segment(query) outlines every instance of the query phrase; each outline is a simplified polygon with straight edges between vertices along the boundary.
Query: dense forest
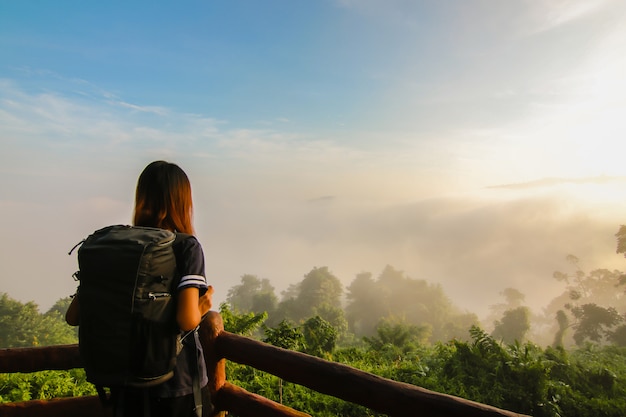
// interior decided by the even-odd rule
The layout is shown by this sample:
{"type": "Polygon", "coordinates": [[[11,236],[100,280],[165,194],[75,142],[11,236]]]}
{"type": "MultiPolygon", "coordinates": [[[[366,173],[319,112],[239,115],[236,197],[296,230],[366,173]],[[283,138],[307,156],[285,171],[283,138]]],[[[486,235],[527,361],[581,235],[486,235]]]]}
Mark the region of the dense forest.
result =
{"type": "MultiPolygon", "coordinates": [[[[580,270],[577,257],[570,255],[571,271],[554,273],[553,278],[562,283],[563,291],[540,312],[534,312],[524,304],[524,294],[511,287],[502,292],[503,302],[491,306],[491,316],[481,323],[475,314],[458,310],[438,285],[412,278],[388,264],[377,276],[366,272],[359,273],[346,289],[327,267],[315,267],[278,297],[269,279],[247,274],[229,290],[226,301],[220,307],[226,330],[258,339],[285,348],[296,350],[346,364],[388,378],[534,416],[608,416],[623,417],[626,413],[626,274],[616,270],[598,269],[587,272],[580,270]]],[[[70,298],[59,300],[48,312],[40,313],[35,303],[19,303],[7,294],[0,294],[0,347],[39,346],[77,342],[76,330],[64,324],[63,315],[70,298]]],[[[273,376],[238,364],[227,363],[227,378],[248,390],[317,416],[376,416],[373,412],[280,380],[273,376]]],[[[82,369],[63,372],[40,372],[28,375],[0,374],[0,402],[92,394],[95,390],[85,381],[82,369]]],[[[617,233],[617,252],[626,255],[626,227],[622,226],[617,233]]]]}

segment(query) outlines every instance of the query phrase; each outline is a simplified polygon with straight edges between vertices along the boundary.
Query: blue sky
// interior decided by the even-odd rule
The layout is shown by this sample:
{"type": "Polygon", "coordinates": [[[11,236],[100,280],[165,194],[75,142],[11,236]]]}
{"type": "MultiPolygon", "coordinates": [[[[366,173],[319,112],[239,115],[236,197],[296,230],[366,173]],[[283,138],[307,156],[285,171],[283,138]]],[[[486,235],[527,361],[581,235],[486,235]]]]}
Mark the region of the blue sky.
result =
{"type": "Polygon", "coordinates": [[[361,269],[379,273],[387,262],[411,276],[441,282],[460,305],[474,307],[464,296],[470,291],[493,298],[508,285],[533,290],[571,252],[584,251],[593,266],[620,265],[612,246],[624,204],[626,105],[626,4],[619,0],[500,0],[436,1],[378,0],[262,1],[112,2],[47,1],[19,2],[0,0],[0,217],[4,231],[21,238],[2,243],[1,289],[20,299],[33,299],[45,306],[74,289],[68,278],[75,260],[59,257],[86,233],[105,224],[129,222],[136,176],[151,159],[167,159],[181,164],[193,182],[198,233],[207,251],[207,275],[215,277],[218,299],[247,272],[271,279],[280,290],[316,266],[328,265],[347,285],[361,269]],[[547,247],[501,260],[519,232],[543,241],[547,247]],[[467,226],[488,214],[495,220],[483,225],[501,238],[485,243],[482,232],[467,226]],[[42,260],[31,265],[33,278],[15,281],[30,257],[42,260]],[[455,260],[453,241],[476,250],[455,260]],[[533,183],[521,191],[495,185],[533,183]],[[537,265],[532,271],[513,273],[522,263],[537,265]],[[428,241],[439,241],[437,254],[430,253],[428,241]],[[491,270],[484,270],[486,260],[498,258],[491,270]],[[532,182],[547,178],[561,178],[551,183],[532,182]]]}

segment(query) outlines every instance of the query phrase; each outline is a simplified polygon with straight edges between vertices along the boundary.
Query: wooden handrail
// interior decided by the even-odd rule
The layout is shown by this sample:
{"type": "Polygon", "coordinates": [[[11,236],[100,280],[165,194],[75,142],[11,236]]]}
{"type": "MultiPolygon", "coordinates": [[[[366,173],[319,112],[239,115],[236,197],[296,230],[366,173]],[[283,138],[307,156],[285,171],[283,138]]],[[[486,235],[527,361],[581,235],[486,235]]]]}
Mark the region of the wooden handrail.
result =
{"type": "MultiPolygon", "coordinates": [[[[200,328],[200,339],[203,346],[213,404],[217,415],[229,410],[241,417],[305,417],[309,415],[249,392],[226,381],[225,366],[226,359],[270,373],[283,379],[391,416],[418,415],[428,417],[529,417],[520,414],[384,378],[344,365],[297,352],[283,349],[224,331],[221,315],[211,311],[205,318],[200,328]]],[[[0,373],[29,372],[44,370],[60,370],[83,367],[77,344],[34,348],[0,349],[0,373]]],[[[0,404],[0,415],[8,417],[23,417],[29,415],[37,415],[43,417],[61,415],[70,417],[84,415],[103,417],[110,417],[110,409],[103,409],[96,396],[43,400],[16,403],[0,404]]]]}
{"type": "Polygon", "coordinates": [[[0,404],[0,415],[3,417],[24,417],[29,416],[46,417],[50,416],[75,417],[113,417],[112,409],[103,407],[98,396],[84,396],[80,397],[57,398],[49,400],[34,400],[22,402],[0,404]]]}
{"type": "Polygon", "coordinates": [[[14,348],[0,349],[0,373],[27,373],[46,370],[65,370],[83,367],[77,343],[71,345],[60,345],[44,347],[26,348],[14,348]]]}
{"type": "Polygon", "coordinates": [[[412,385],[384,378],[338,363],[328,361],[301,353],[280,348],[227,332],[223,332],[216,340],[218,352],[227,359],[259,369],[289,381],[353,403],[362,405],[376,411],[392,416],[418,415],[432,417],[442,416],[451,417],[519,417],[523,415],[483,404],[428,390],[412,385]]]}

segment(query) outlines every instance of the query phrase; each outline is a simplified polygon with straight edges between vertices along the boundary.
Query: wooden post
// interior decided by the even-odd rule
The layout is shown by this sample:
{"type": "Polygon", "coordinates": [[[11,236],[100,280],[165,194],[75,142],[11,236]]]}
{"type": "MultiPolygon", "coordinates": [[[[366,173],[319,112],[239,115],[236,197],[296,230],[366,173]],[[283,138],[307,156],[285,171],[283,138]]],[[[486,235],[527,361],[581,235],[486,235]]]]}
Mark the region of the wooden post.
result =
{"type": "Polygon", "coordinates": [[[214,311],[209,312],[202,321],[199,330],[199,335],[201,343],[203,347],[204,357],[207,369],[209,390],[211,394],[211,401],[215,409],[213,416],[225,417],[226,413],[219,408],[219,392],[224,387],[226,379],[225,366],[225,359],[219,356],[216,349],[216,339],[224,330],[223,321],[220,314],[214,311]]]}

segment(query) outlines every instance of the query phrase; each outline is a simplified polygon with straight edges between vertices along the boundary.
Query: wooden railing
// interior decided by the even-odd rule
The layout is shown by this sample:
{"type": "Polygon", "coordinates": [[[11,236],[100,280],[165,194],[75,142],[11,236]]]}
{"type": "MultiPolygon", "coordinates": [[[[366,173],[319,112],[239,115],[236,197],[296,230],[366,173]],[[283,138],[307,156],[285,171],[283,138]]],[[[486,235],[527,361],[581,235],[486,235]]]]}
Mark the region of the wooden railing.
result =
{"type": "MultiPolygon", "coordinates": [[[[224,331],[221,315],[212,311],[204,320],[200,328],[200,337],[203,345],[213,403],[216,417],[229,412],[240,417],[304,417],[309,415],[249,392],[226,381],[225,360],[229,360],[267,372],[283,379],[344,400],[367,407],[373,410],[390,416],[457,417],[522,417],[523,415],[494,407],[379,377],[342,364],[327,361],[308,355],[276,347],[224,331]]],[[[0,373],[33,372],[43,370],[62,370],[82,367],[77,344],[50,347],[5,349],[0,350],[0,373]]],[[[0,404],[0,416],[11,417],[37,416],[42,417],[60,416],[67,417],[112,417],[111,409],[102,407],[98,396],[87,396],[0,404]]]]}

